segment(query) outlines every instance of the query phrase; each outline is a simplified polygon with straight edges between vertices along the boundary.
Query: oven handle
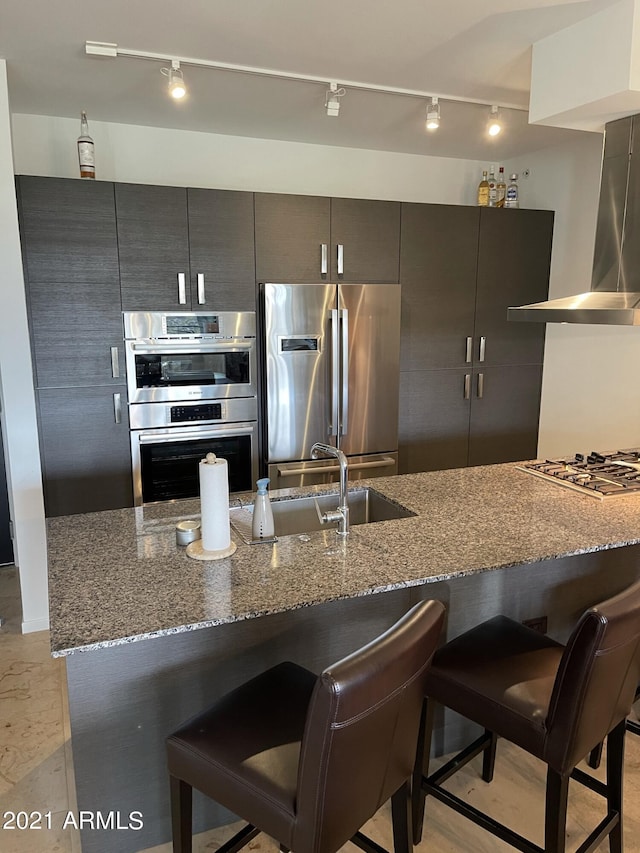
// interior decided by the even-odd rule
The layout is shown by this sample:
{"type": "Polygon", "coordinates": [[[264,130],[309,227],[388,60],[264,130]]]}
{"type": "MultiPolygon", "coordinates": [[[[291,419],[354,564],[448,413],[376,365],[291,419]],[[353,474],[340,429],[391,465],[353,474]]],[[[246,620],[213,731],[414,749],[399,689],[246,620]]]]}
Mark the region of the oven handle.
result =
{"type": "Polygon", "coordinates": [[[129,342],[130,349],[136,353],[145,355],[191,353],[195,352],[200,353],[206,353],[249,351],[255,348],[255,341],[247,343],[239,342],[201,343],[200,341],[186,341],[182,343],[173,342],[165,344],[159,342],[155,344],[129,342]]]}
{"type": "Polygon", "coordinates": [[[220,437],[218,438],[232,437],[242,435],[253,435],[255,430],[255,424],[245,424],[227,428],[213,428],[199,429],[197,428],[192,431],[171,430],[170,433],[165,432],[161,435],[154,435],[147,431],[143,430],[139,431],[138,440],[140,444],[153,444],[170,443],[183,440],[196,440],[220,437]]]}

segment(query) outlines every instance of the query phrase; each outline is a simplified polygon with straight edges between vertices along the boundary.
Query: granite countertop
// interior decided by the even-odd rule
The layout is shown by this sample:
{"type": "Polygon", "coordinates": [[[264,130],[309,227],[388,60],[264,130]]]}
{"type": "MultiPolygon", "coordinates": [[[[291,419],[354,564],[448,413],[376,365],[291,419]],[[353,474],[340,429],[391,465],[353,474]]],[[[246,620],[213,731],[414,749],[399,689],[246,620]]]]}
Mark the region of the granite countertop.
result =
{"type": "MultiPolygon", "coordinates": [[[[517,565],[640,543],[640,496],[601,501],[523,472],[514,463],[363,480],[350,484],[356,489],[368,486],[417,514],[413,517],[351,527],[349,538],[340,542],[333,529],[297,536],[287,536],[272,544],[248,545],[231,529],[238,550],[232,556],[220,561],[194,561],[176,544],[175,525],[179,520],[199,517],[199,500],[174,501],[142,507],[54,518],[47,520],[51,643],[54,657],[261,616],[339,599],[355,597],[517,565]]],[[[271,497],[294,497],[301,494],[337,492],[335,486],[275,491],[271,497]]],[[[232,500],[250,503],[251,494],[232,500]]]]}

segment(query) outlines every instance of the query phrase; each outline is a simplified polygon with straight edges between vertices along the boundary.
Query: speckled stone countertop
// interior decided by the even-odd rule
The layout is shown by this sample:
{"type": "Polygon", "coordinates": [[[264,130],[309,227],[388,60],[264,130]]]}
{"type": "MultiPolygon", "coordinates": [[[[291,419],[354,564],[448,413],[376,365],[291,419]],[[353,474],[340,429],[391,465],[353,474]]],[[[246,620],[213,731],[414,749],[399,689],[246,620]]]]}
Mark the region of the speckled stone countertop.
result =
{"type": "MultiPolygon", "coordinates": [[[[144,507],[48,519],[49,592],[52,655],[58,656],[257,617],[339,599],[355,597],[539,561],[640,543],[640,496],[600,501],[518,470],[515,463],[364,480],[351,484],[353,489],[368,486],[417,514],[413,517],[355,526],[346,542],[340,542],[333,530],[280,538],[275,544],[248,545],[231,529],[237,549],[234,555],[221,561],[192,560],[176,542],[175,524],[180,520],[199,516],[199,500],[168,502],[144,507]]],[[[292,497],[312,492],[325,493],[336,488],[320,487],[273,492],[272,497],[292,497]]]]}

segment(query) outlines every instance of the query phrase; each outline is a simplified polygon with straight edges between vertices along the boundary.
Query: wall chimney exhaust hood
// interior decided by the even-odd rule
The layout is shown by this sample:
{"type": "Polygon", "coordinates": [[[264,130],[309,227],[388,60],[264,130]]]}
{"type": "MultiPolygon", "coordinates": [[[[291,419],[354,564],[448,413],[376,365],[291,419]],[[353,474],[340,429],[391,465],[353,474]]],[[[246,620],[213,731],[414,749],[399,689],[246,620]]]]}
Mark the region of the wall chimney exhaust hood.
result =
{"type": "Polygon", "coordinates": [[[577,295],[508,309],[508,320],[611,325],[640,325],[640,114],[609,122],[605,128],[604,146],[591,290],[577,295]],[[634,138],[637,151],[634,157],[634,138]]]}

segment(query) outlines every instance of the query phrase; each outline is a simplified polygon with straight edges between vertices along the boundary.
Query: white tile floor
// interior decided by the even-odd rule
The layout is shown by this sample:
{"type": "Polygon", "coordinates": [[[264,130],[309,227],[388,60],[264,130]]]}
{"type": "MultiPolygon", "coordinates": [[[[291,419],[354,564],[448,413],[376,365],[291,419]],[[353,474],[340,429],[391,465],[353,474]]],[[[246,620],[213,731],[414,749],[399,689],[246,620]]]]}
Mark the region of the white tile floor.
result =
{"type": "MultiPolygon", "coordinates": [[[[0,632],[0,819],[9,811],[52,812],[52,829],[9,830],[0,828],[0,853],[81,853],[79,835],[73,828],[60,829],[68,811],[76,812],[64,661],[50,658],[48,632],[21,636],[17,580],[14,568],[0,568],[0,614],[5,620],[0,632]]],[[[487,786],[478,775],[479,758],[456,775],[449,783],[450,789],[537,843],[542,844],[544,764],[500,741],[494,782],[487,786]]],[[[423,841],[415,851],[422,853],[499,853],[513,849],[436,802],[428,801],[423,841]]],[[[625,853],[640,853],[640,736],[627,736],[625,786],[625,853]]],[[[601,798],[573,782],[569,800],[569,850],[574,850],[603,815],[601,798]]],[[[385,847],[392,849],[388,808],[383,808],[363,830],[385,847]]],[[[212,851],[231,834],[233,826],[199,835],[194,844],[194,853],[212,851]]],[[[258,836],[248,847],[254,853],[275,853],[277,846],[265,836],[258,836]]],[[[139,853],[171,853],[170,844],[147,849],[139,853]]],[[[606,840],[598,850],[609,850],[606,840]]]]}

